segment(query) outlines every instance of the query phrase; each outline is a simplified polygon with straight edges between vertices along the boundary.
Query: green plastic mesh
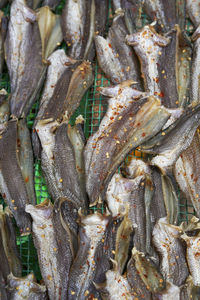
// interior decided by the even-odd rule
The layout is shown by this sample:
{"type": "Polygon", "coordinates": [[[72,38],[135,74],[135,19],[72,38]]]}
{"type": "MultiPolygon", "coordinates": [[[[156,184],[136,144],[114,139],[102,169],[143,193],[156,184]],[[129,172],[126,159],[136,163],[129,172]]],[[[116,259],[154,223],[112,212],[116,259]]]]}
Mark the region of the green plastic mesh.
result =
{"type": "MultiPolygon", "coordinates": [[[[85,121],[84,126],[84,131],[86,138],[87,138],[98,129],[100,123],[107,109],[107,101],[105,97],[100,94],[100,87],[110,86],[110,81],[106,78],[95,61],[94,67],[95,77],[92,87],[87,91],[82,100],[79,107],[70,121],[72,125],[76,117],[80,114],[84,117],[85,121]]],[[[37,255],[36,250],[33,245],[32,236],[21,237],[17,230],[17,242],[23,267],[23,276],[33,271],[35,274],[37,279],[40,280],[41,276],[38,264],[37,255]]],[[[35,188],[37,203],[39,204],[47,198],[51,199],[42,173],[40,162],[38,159],[34,164],[35,182],[35,188]]],[[[179,223],[183,221],[188,221],[190,215],[194,215],[194,208],[179,194],[179,214],[178,219],[179,223]]],[[[39,106],[39,98],[38,101],[34,104],[30,113],[26,120],[31,131],[39,106]]],[[[9,77],[6,70],[1,76],[0,85],[0,89],[4,87],[9,93],[10,91],[9,77]]],[[[131,159],[132,156],[143,159],[143,154],[139,151],[134,151],[127,157],[126,162],[131,159]]],[[[62,0],[56,9],[56,13],[61,14],[65,1],[66,0],[62,0]]],[[[186,25],[186,31],[190,34],[193,28],[189,20],[186,25]]],[[[102,213],[104,208],[103,205],[100,207],[93,207],[92,211],[100,210],[102,213]]],[[[143,17],[143,24],[147,24],[148,20],[144,14],[143,17]]],[[[9,14],[9,5],[4,10],[4,14],[9,14]]],[[[108,15],[112,15],[110,6],[108,15]]],[[[66,48],[64,42],[60,47],[66,48]]],[[[111,24],[111,19],[109,19],[108,26],[111,24]]],[[[2,199],[0,202],[4,204],[2,199]]]]}

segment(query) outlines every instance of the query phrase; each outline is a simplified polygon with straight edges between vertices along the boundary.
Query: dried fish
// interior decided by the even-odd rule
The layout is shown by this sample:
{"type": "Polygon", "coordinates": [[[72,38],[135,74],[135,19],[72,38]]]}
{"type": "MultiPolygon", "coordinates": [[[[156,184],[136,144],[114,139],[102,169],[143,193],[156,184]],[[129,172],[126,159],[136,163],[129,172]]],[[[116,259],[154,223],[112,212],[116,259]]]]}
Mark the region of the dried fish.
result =
{"type": "Polygon", "coordinates": [[[200,49],[200,38],[199,40],[200,34],[199,35],[200,29],[200,25],[199,25],[196,30],[193,34],[191,40],[192,38],[193,44],[193,51],[192,62],[191,77],[190,96],[190,100],[193,105],[197,105],[199,102],[199,95],[200,97],[199,88],[199,78],[200,74],[199,69],[200,49]]]}
{"type": "Polygon", "coordinates": [[[43,0],[42,5],[44,6],[48,6],[52,9],[54,10],[56,7],[60,2],[60,0],[43,0]]]}
{"type": "Polygon", "coordinates": [[[4,277],[5,281],[7,279],[7,275],[11,272],[16,276],[21,276],[22,268],[16,243],[16,231],[14,227],[12,214],[8,208],[8,206],[3,212],[3,208],[1,204],[0,206],[0,233],[2,244],[2,250],[5,254],[5,258],[1,266],[2,267],[1,272],[7,265],[7,270],[4,277]]]}
{"type": "Polygon", "coordinates": [[[68,224],[65,223],[60,213],[60,205],[62,202],[58,201],[53,208],[53,206],[49,200],[45,200],[45,201],[35,207],[31,205],[26,205],[26,212],[30,213],[33,220],[32,228],[33,232],[34,243],[38,253],[40,267],[43,278],[48,291],[49,299],[53,300],[56,299],[62,299],[66,296],[67,290],[69,269],[71,265],[73,254],[72,255],[73,248],[71,240],[71,236],[68,224]]]}
{"type": "Polygon", "coordinates": [[[1,123],[0,128],[1,131],[5,126],[5,123],[8,121],[10,113],[9,104],[8,94],[5,89],[1,89],[0,92],[0,125],[1,123]]]}
{"type": "Polygon", "coordinates": [[[86,296],[90,297],[92,293],[93,297],[100,298],[99,292],[96,289],[93,282],[97,268],[95,267],[98,263],[98,259],[96,259],[95,254],[98,248],[103,246],[103,242],[102,239],[104,238],[106,227],[109,221],[109,217],[96,213],[94,214],[81,217],[81,226],[79,230],[79,248],[75,259],[72,265],[70,272],[68,291],[68,299],[85,299],[86,296]]]}
{"type": "Polygon", "coordinates": [[[108,78],[110,78],[113,83],[120,83],[126,80],[133,80],[137,83],[135,84],[136,89],[142,89],[142,84],[140,76],[139,63],[137,58],[131,47],[126,44],[125,38],[128,33],[126,29],[122,15],[117,15],[114,19],[111,27],[109,31],[107,39],[105,39],[101,36],[96,36],[95,39],[97,55],[97,58],[100,66],[105,73],[108,78]]]}
{"type": "Polygon", "coordinates": [[[188,269],[185,256],[185,249],[184,245],[180,239],[182,231],[180,227],[173,225],[169,224],[166,217],[160,219],[154,227],[152,236],[153,243],[161,257],[161,271],[166,281],[173,283],[175,285],[180,286],[185,283],[185,281],[188,276],[188,269]]]}
{"type": "Polygon", "coordinates": [[[48,298],[46,291],[46,287],[37,283],[33,273],[31,273],[28,275],[24,277],[15,277],[11,272],[8,277],[8,283],[9,299],[12,300],[25,300],[23,299],[32,300],[36,299],[39,300],[47,300],[48,298]]]}
{"type": "Polygon", "coordinates": [[[26,120],[24,119],[20,119],[17,124],[17,150],[20,168],[21,168],[21,172],[24,180],[27,192],[28,198],[30,203],[34,205],[36,204],[35,192],[34,187],[34,174],[33,155],[32,146],[31,142],[30,133],[28,128],[26,124],[26,120]]]}
{"type": "Polygon", "coordinates": [[[193,284],[196,286],[200,286],[199,273],[199,266],[200,244],[200,237],[198,236],[194,236],[190,237],[185,233],[180,237],[183,239],[184,239],[187,245],[187,261],[190,272],[191,276],[192,274],[193,284]]]}
{"type": "Polygon", "coordinates": [[[180,300],[190,300],[190,299],[194,300],[198,300],[200,296],[200,287],[194,285],[193,280],[191,275],[190,274],[186,281],[185,285],[183,285],[181,289],[181,293],[180,300]]]}
{"type": "Polygon", "coordinates": [[[165,287],[165,282],[163,276],[150,258],[146,257],[144,253],[140,252],[134,247],[132,250],[132,258],[134,259],[135,263],[135,267],[140,277],[148,290],[154,293],[162,291],[165,287]]]}
{"type": "MultiPolygon", "coordinates": [[[[0,11],[0,74],[2,74],[4,63],[4,43],[6,35],[7,29],[8,20],[6,16],[5,18],[3,11],[0,11]]],[[[2,0],[0,3],[0,7],[1,9],[1,4],[2,0]]]]}
{"type": "MultiPolygon", "coordinates": [[[[158,166],[161,170],[163,174],[167,174],[169,175],[172,171],[173,166],[182,152],[188,148],[191,143],[194,136],[196,130],[200,123],[200,118],[199,120],[200,112],[200,105],[196,105],[193,109],[192,106],[188,107],[178,120],[171,125],[163,132],[159,133],[158,137],[154,137],[153,140],[157,140],[157,145],[154,144],[152,148],[149,152],[157,155],[151,160],[151,164],[158,166]]],[[[143,151],[147,151],[143,148],[142,149],[143,151]]]]}
{"type": "Polygon", "coordinates": [[[196,132],[192,141],[192,142],[188,148],[184,151],[183,152],[175,164],[174,168],[174,172],[175,176],[180,188],[190,203],[191,201],[198,217],[200,217],[200,206],[199,197],[200,193],[199,186],[200,182],[199,175],[200,166],[199,165],[199,155],[200,139],[199,134],[200,133],[196,132]]]}
{"type": "Polygon", "coordinates": [[[200,24],[200,8],[199,1],[197,0],[186,0],[186,10],[188,15],[195,27],[196,29],[200,24]]]}
{"type": "Polygon", "coordinates": [[[165,108],[160,105],[160,101],[153,97],[143,98],[136,101],[133,99],[141,98],[144,94],[135,90],[130,87],[131,82],[125,83],[114,87],[104,88],[101,89],[103,94],[110,97],[109,102],[108,110],[101,123],[98,131],[90,137],[87,143],[84,154],[85,160],[86,184],[87,191],[89,196],[91,205],[93,205],[103,199],[109,182],[117,168],[122,162],[129,152],[156,134],[166,122],[169,117],[169,114],[165,108]]]}
{"type": "Polygon", "coordinates": [[[106,273],[106,281],[105,283],[101,285],[97,285],[98,290],[101,292],[102,299],[109,300],[115,300],[119,299],[126,300],[130,300],[134,299],[133,297],[134,293],[133,293],[129,284],[126,277],[121,275],[118,269],[118,266],[116,261],[112,260],[113,266],[114,267],[112,270],[108,270],[106,273]]]}
{"type": "Polygon", "coordinates": [[[175,285],[170,282],[167,282],[167,286],[165,290],[160,293],[154,294],[153,296],[153,300],[163,300],[174,299],[179,300],[183,300],[185,299],[180,298],[181,293],[180,293],[181,291],[179,287],[175,285]]]}
{"type": "Polygon", "coordinates": [[[46,61],[48,57],[55,48],[60,40],[60,36],[57,29],[56,17],[52,14],[47,13],[48,9],[41,8],[37,14],[26,5],[25,0],[16,0],[12,2],[11,9],[11,16],[5,43],[6,59],[11,82],[11,113],[18,118],[27,116],[28,113],[42,85],[47,66],[41,61],[46,61]]]}
{"type": "Polygon", "coordinates": [[[4,199],[7,203],[15,218],[17,225],[20,229],[21,234],[25,235],[30,233],[31,229],[31,220],[28,214],[25,213],[25,205],[29,203],[29,201],[25,184],[18,161],[17,146],[17,120],[9,120],[0,140],[0,170],[1,168],[0,177],[0,189],[4,199]],[[9,176],[13,173],[13,177],[9,176]]]}

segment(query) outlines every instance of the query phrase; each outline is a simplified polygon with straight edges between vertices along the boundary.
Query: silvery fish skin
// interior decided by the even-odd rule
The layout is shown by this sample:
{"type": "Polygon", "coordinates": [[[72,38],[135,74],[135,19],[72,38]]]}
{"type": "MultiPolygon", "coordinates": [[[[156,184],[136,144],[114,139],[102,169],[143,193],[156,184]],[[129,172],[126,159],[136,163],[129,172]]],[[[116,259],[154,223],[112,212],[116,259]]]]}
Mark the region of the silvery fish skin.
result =
{"type": "Polygon", "coordinates": [[[182,286],[181,291],[181,298],[179,299],[184,300],[190,300],[190,299],[194,300],[198,300],[200,296],[200,287],[194,285],[193,280],[191,275],[190,274],[186,281],[186,283],[182,286]]]}
{"type": "Polygon", "coordinates": [[[126,81],[125,83],[114,87],[106,88],[101,88],[102,93],[110,97],[109,102],[108,109],[103,119],[97,132],[90,137],[86,145],[84,154],[85,160],[86,182],[86,187],[90,200],[91,205],[95,205],[97,202],[102,200],[103,195],[106,191],[108,183],[116,170],[130,151],[147,140],[158,132],[169,117],[169,114],[164,107],[160,105],[160,101],[153,97],[141,98],[143,93],[135,90],[128,86],[126,81]],[[138,98],[142,99],[135,101],[138,98]]]}
{"type": "Polygon", "coordinates": [[[85,93],[92,84],[94,80],[94,78],[92,66],[90,62],[88,61],[83,61],[75,70],[72,75],[69,85],[66,97],[66,101],[64,103],[64,111],[67,111],[68,116],[69,120],[70,118],[78,107],[82,98],[83,97],[85,93]]]}
{"type": "Polygon", "coordinates": [[[30,132],[27,126],[26,121],[25,119],[19,119],[17,123],[17,139],[18,157],[21,170],[24,180],[28,196],[29,202],[34,205],[36,204],[35,192],[34,187],[34,167],[33,156],[32,145],[30,136],[30,132]]]}
{"type": "Polygon", "coordinates": [[[168,1],[162,0],[150,1],[152,0],[145,0],[144,3],[144,7],[145,11],[152,20],[152,21],[156,20],[160,26],[162,31],[166,32],[173,28],[176,23],[177,25],[176,14],[176,1],[172,0],[168,1]]]}
{"type": "Polygon", "coordinates": [[[101,299],[99,293],[96,289],[93,283],[96,271],[96,265],[99,261],[95,259],[95,253],[100,244],[102,248],[102,240],[104,237],[107,225],[109,221],[109,217],[97,213],[81,217],[81,225],[79,229],[79,248],[75,259],[70,270],[69,282],[68,291],[68,300],[77,299],[83,300],[87,295],[89,298],[92,293],[94,297],[101,299]]]}
{"type": "Polygon", "coordinates": [[[199,263],[200,247],[200,237],[198,236],[194,236],[190,237],[185,233],[180,237],[186,242],[187,246],[187,250],[186,254],[188,267],[189,267],[190,273],[192,276],[193,282],[195,286],[200,286],[199,271],[200,270],[199,266],[200,262],[199,263]]]}
{"type": "Polygon", "coordinates": [[[26,6],[25,0],[16,0],[12,2],[11,9],[11,17],[9,22],[5,45],[6,60],[10,77],[11,85],[11,113],[17,117],[26,116],[33,102],[33,98],[35,98],[35,94],[41,84],[40,81],[41,75],[44,71],[44,67],[42,63],[42,59],[41,52],[42,48],[38,24],[37,24],[35,12],[26,6]],[[31,80],[32,84],[28,84],[31,80]],[[29,71],[31,67],[32,72],[29,71]]]}
{"type": "MultiPolygon", "coordinates": [[[[47,71],[47,75],[44,88],[40,102],[39,110],[34,123],[34,127],[32,136],[34,153],[38,159],[41,155],[41,147],[38,135],[35,129],[38,120],[44,118],[48,118],[49,113],[49,107],[51,110],[51,105],[52,105],[52,110],[56,111],[55,110],[55,106],[61,98],[57,94],[54,98],[54,92],[58,83],[59,85],[59,79],[63,76],[66,83],[70,80],[72,72],[72,68],[76,61],[68,57],[65,53],[63,49],[58,49],[51,54],[48,59],[50,63],[47,71]],[[52,104],[48,104],[51,102],[52,104]],[[64,74],[65,71],[67,72],[64,74]]],[[[65,92],[64,96],[66,94],[66,90],[65,92]]]]}
{"type": "Polygon", "coordinates": [[[130,286],[133,292],[135,297],[139,299],[152,300],[152,293],[147,288],[145,284],[141,278],[137,270],[135,265],[135,261],[133,257],[131,257],[128,263],[127,268],[127,279],[130,286]]]}
{"type": "Polygon", "coordinates": [[[70,0],[67,1],[62,14],[62,26],[63,36],[69,48],[68,55],[75,59],[81,59],[85,58],[85,51],[88,51],[90,46],[87,41],[91,40],[89,43],[93,41],[91,38],[94,33],[95,4],[95,0],[83,1],[79,1],[70,0]]]}
{"type": "Polygon", "coordinates": [[[200,22],[200,9],[199,0],[186,0],[186,8],[187,14],[188,14],[190,19],[194,25],[196,29],[199,26],[200,22]]]}
{"type": "Polygon", "coordinates": [[[126,277],[121,275],[118,269],[118,266],[116,261],[112,261],[114,266],[113,270],[108,270],[106,273],[106,282],[100,287],[98,287],[101,293],[102,299],[109,300],[118,300],[116,299],[125,300],[130,300],[134,299],[134,291],[131,290],[131,286],[130,286],[126,277]]]}
{"type": "Polygon", "coordinates": [[[191,143],[194,136],[196,130],[200,123],[200,105],[198,105],[193,108],[191,106],[187,108],[180,118],[164,131],[161,134],[161,138],[159,142],[149,151],[152,153],[157,155],[151,160],[151,164],[159,167],[163,174],[169,174],[172,170],[173,166],[182,152],[188,148],[191,143]]]}
{"type": "Polygon", "coordinates": [[[113,20],[112,25],[109,30],[107,39],[105,39],[101,36],[96,36],[95,39],[97,55],[97,58],[100,66],[105,73],[108,78],[110,78],[113,83],[120,83],[126,80],[133,80],[138,83],[136,83],[135,88],[141,90],[142,88],[142,84],[140,74],[139,63],[136,55],[130,46],[126,45],[125,38],[128,33],[125,26],[124,20],[122,15],[117,15],[113,20]]]}
{"type": "Polygon", "coordinates": [[[0,11],[0,74],[2,73],[4,64],[4,59],[5,61],[4,54],[4,43],[6,35],[7,29],[8,20],[6,16],[5,18],[3,11],[0,11]]]}
{"type": "Polygon", "coordinates": [[[12,273],[8,275],[8,286],[7,288],[9,292],[9,299],[12,300],[35,300],[33,299],[42,300],[47,300],[48,298],[46,291],[46,287],[44,285],[40,285],[37,283],[33,273],[31,273],[28,275],[24,277],[15,277],[12,273]]]}
{"type": "Polygon", "coordinates": [[[199,79],[198,79],[200,75],[199,70],[200,49],[200,38],[199,40],[200,34],[200,25],[199,25],[196,30],[193,34],[191,40],[192,38],[193,44],[193,55],[192,60],[191,79],[190,93],[191,103],[194,103],[192,104],[197,105],[199,102],[199,95],[200,97],[199,88],[199,79]]]}
{"type": "Polygon", "coordinates": [[[30,213],[33,220],[32,228],[33,232],[34,243],[37,250],[41,272],[43,278],[48,291],[48,295],[50,300],[61,300],[67,292],[68,277],[69,269],[71,265],[73,255],[72,252],[73,248],[72,247],[71,238],[68,225],[64,223],[63,219],[61,220],[59,208],[59,202],[56,203],[54,207],[49,200],[45,200],[45,201],[35,207],[31,205],[26,205],[26,212],[30,213]]]}
{"type": "Polygon", "coordinates": [[[160,219],[154,227],[152,237],[154,246],[160,255],[161,259],[161,271],[166,281],[168,281],[178,286],[180,286],[185,283],[185,281],[188,276],[188,269],[185,256],[185,248],[180,238],[182,231],[180,227],[173,225],[169,224],[166,217],[160,219]]]}
{"type": "Polygon", "coordinates": [[[106,24],[108,16],[108,14],[109,2],[106,0],[95,0],[95,34],[101,35],[105,35],[104,34],[106,28],[106,24]]]}
{"type": "Polygon", "coordinates": [[[17,225],[20,229],[21,234],[25,235],[30,233],[31,229],[31,220],[29,215],[25,213],[25,205],[29,203],[28,195],[18,160],[17,147],[17,120],[9,120],[6,126],[5,130],[2,134],[2,137],[0,141],[0,166],[1,170],[0,177],[0,189],[4,199],[8,205],[14,216],[16,221],[17,225]],[[9,174],[13,174],[14,180],[9,174]]]}
{"type": "MultiPolygon", "coordinates": [[[[13,224],[13,218],[8,206],[4,211],[2,205],[0,205],[0,232],[2,243],[2,250],[5,252],[6,258],[4,261],[4,264],[8,264],[8,272],[6,276],[11,272],[16,276],[21,276],[22,270],[21,261],[20,263],[19,255],[16,243],[16,231],[13,224]]],[[[2,263],[2,268],[4,269],[2,263]]]]}
{"type": "Polygon", "coordinates": [[[134,247],[132,250],[132,258],[134,259],[135,263],[135,267],[137,270],[140,277],[148,290],[154,293],[162,291],[165,287],[165,281],[162,274],[160,272],[155,265],[151,259],[145,256],[145,254],[139,251],[134,247]]]}
{"type": "Polygon", "coordinates": [[[49,13],[49,8],[41,8],[37,14],[26,5],[25,0],[16,0],[12,2],[11,9],[11,16],[8,28],[5,44],[6,60],[11,82],[11,113],[18,118],[21,117],[26,117],[42,85],[46,70],[46,63],[49,55],[53,52],[58,42],[61,42],[62,38],[59,24],[57,24],[57,17],[51,13],[49,13]]]}
{"type": "Polygon", "coordinates": [[[180,188],[186,197],[189,202],[192,202],[193,206],[198,217],[200,217],[200,209],[199,196],[200,192],[199,187],[200,182],[199,179],[199,169],[200,171],[199,160],[200,138],[198,132],[196,132],[192,141],[192,142],[188,148],[184,151],[183,152],[175,164],[174,169],[174,174],[180,188]]]}
{"type": "Polygon", "coordinates": [[[170,282],[167,282],[167,286],[165,290],[163,292],[159,293],[153,295],[153,300],[167,300],[172,299],[181,300],[185,300],[181,298],[181,291],[180,287],[179,287],[175,285],[170,282]]]}
{"type": "Polygon", "coordinates": [[[160,88],[159,79],[160,75],[158,67],[159,66],[162,53],[164,51],[164,47],[167,47],[170,43],[170,39],[157,33],[152,25],[146,25],[138,32],[133,34],[126,37],[126,42],[133,47],[140,61],[141,65],[141,71],[144,79],[145,89],[147,91],[152,95],[157,95],[163,98],[163,93],[160,88]]]}

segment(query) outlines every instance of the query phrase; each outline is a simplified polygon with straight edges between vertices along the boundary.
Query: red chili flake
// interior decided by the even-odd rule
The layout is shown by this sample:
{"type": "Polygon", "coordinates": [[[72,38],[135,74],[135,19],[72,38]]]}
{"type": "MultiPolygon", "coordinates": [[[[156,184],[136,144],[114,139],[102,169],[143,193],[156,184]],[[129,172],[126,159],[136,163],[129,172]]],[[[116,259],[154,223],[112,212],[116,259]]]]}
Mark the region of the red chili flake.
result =
{"type": "Polygon", "coordinates": [[[144,276],[145,278],[149,278],[148,277],[145,273],[144,276]]]}
{"type": "Polygon", "coordinates": [[[140,126],[141,124],[139,121],[136,126],[140,126]]]}
{"type": "Polygon", "coordinates": [[[6,194],[4,192],[2,195],[3,198],[6,198],[6,194]]]}
{"type": "Polygon", "coordinates": [[[35,130],[38,132],[39,132],[39,129],[35,130]]]}
{"type": "Polygon", "coordinates": [[[195,175],[191,174],[191,179],[193,179],[193,176],[195,175]]]}
{"type": "Polygon", "coordinates": [[[29,177],[28,175],[25,179],[25,182],[28,183],[29,181],[29,177]]]}
{"type": "Polygon", "coordinates": [[[35,129],[33,129],[33,133],[35,133],[35,129]]]}
{"type": "Polygon", "coordinates": [[[108,46],[111,48],[112,48],[112,46],[109,42],[108,46]]]}
{"type": "Polygon", "coordinates": [[[159,82],[159,79],[160,78],[156,77],[152,79],[157,83],[159,82]]]}
{"type": "Polygon", "coordinates": [[[195,184],[197,182],[198,178],[197,176],[194,180],[195,184]]]}
{"type": "Polygon", "coordinates": [[[164,93],[162,92],[160,92],[159,96],[163,98],[164,97],[164,93]]]}
{"type": "Polygon", "coordinates": [[[144,138],[146,135],[146,133],[143,132],[142,135],[144,138]]]}
{"type": "Polygon", "coordinates": [[[115,117],[110,117],[110,120],[113,120],[114,118],[115,117]]]}
{"type": "Polygon", "coordinates": [[[97,148],[95,147],[97,146],[92,146],[93,149],[97,148]]]}

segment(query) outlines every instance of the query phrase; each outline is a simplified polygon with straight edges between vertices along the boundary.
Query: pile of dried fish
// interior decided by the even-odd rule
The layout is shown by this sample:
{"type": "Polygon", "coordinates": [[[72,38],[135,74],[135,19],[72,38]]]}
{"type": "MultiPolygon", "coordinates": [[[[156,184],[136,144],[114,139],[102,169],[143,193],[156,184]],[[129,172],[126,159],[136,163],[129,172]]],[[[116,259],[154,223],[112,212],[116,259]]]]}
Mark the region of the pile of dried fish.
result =
{"type": "Polygon", "coordinates": [[[67,0],[61,16],[54,12],[60,0],[14,0],[9,4],[4,0],[0,1],[0,39],[0,72],[8,71],[11,89],[10,94],[4,89],[0,89],[0,192],[7,207],[0,206],[0,300],[14,299],[87,300],[107,299],[111,300],[132,299],[157,300],[174,299],[179,300],[200,299],[200,189],[199,184],[200,158],[200,138],[199,134],[200,118],[200,58],[200,0],[162,0],[152,1],[112,0],[112,26],[106,31],[109,4],[108,0],[67,0]],[[94,79],[93,63],[96,56],[100,68],[114,85],[100,88],[100,92],[107,100],[107,110],[96,132],[86,141],[83,130],[84,118],[79,114],[73,126],[70,121],[87,90],[92,86],[94,79]],[[43,282],[37,282],[33,272],[22,278],[22,267],[16,243],[16,226],[22,236],[32,233],[43,282]],[[34,159],[39,159],[51,198],[37,205],[34,185],[34,159]],[[193,216],[187,223],[178,224],[180,193],[194,208],[197,217],[193,216]],[[34,121],[32,135],[27,126],[26,118],[36,100],[40,100],[39,109],[34,121]],[[143,160],[132,157],[127,164],[124,159],[137,148],[145,155],[143,160]],[[185,32],[186,18],[190,19],[193,32],[191,37],[185,32]],[[91,213],[90,207],[101,208],[103,204],[104,213],[91,213]],[[3,11],[6,5],[10,5],[10,17],[5,16],[3,11]],[[148,16],[145,26],[142,17],[143,12],[148,16]]]}

